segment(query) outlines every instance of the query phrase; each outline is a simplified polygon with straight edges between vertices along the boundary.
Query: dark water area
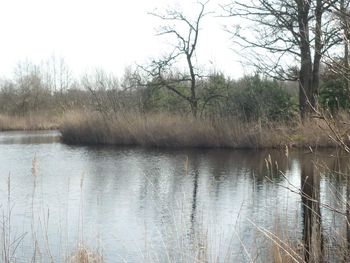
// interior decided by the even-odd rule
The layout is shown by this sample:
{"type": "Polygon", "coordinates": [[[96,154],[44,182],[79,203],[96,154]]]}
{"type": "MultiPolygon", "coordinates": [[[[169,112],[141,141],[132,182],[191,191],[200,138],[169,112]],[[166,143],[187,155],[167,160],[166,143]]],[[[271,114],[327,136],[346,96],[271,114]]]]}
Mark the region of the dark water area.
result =
{"type": "Polygon", "coordinates": [[[48,263],[50,258],[57,262],[68,261],[81,243],[94,252],[102,254],[105,262],[196,262],[194,258],[200,259],[205,258],[210,262],[266,262],[270,262],[273,254],[273,245],[264,231],[271,231],[288,241],[297,250],[303,248],[303,244],[318,229],[307,224],[321,228],[324,251],[329,258],[334,254],[346,233],[345,215],[346,211],[346,176],[349,160],[348,156],[333,149],[319,151],[315,153],[305,150],[287,152],[272,150],[261,151],[247,150],[192,149],[153,149],[118,147],[69,146],[61,143],[59,131],[44,132],[0,132],[0,210],[2,214],[1,242],[11,241],[15,244],[9,248],[17,262],[28,262],[34,257],[48,263]],[[305,206],[321,215],[321,220],[312,218],[305,206]],[[312,233],[305,231],[305,226],[309,229],[314,229],[312,233]]]}

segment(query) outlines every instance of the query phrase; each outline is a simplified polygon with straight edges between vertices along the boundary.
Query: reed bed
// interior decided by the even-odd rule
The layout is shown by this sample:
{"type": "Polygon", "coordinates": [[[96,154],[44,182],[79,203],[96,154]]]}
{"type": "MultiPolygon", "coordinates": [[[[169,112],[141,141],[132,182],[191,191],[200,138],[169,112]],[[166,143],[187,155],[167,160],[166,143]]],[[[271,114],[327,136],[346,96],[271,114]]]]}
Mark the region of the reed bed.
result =
{"type": "Polygon", "coordinates": [[[288,124],[284,123],[248,123],[237,120],[233,118],[229,119],[219,119],[213,120],[165,114],[134,114],[130,113],[120,114],[106,115],[94,112],[71,112],[66,115],[60,127],[63,141],[69,144],[100,144],[123,145],[137,145],[149,147],[199,147],[222,148],[279,148],[287,146],[292,147],[330,147],[336,144],[327,136],[331,132],[328,126],[321,120],[314,119],[302,125],[301,123],[288,124]]]}
{"type": "Polygon", "coordinates": [[[0,114],[0,131],[4,131],[25,130],[51,130],[58,129],[61,121],[61,117],[51,115],[43,114],[29,114],[25,116],[12,115],[8,115],[0,114]]]}

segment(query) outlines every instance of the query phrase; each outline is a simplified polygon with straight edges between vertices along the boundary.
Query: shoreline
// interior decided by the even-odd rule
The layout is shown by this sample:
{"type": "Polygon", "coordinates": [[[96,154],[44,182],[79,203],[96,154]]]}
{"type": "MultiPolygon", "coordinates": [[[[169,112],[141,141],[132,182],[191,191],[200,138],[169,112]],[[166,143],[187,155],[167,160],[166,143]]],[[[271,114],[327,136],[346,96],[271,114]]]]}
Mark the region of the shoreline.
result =
{"type": "MultiPolygon", "coordinates": [[[[143,115],[134,113],[114,114],[107,117],[95,112],[70,112],[61,117],[57,117],[35,115],[22,117],[0,115],[0,132],[33,131],[51,131],[56,130],[61,133],[60,140],[67,145],[96,146],[127,146],[149,148],[189,149],[224,149],[235,150],[254,149],[258,150],[273,149],[292,149],[339,148],[341,147],[329,138],[332,132],[321,120],[313,120],[302,125],[298,123],[293,125],[289,123],[269,123],[265,124],[240,122],[235,119],[218,119],[214,121],[205,119],[195,119],[181,116],[165,114],[147,114],[143,115]]],[[[346,127],[338,130],[346,135],[346,127]]]]}

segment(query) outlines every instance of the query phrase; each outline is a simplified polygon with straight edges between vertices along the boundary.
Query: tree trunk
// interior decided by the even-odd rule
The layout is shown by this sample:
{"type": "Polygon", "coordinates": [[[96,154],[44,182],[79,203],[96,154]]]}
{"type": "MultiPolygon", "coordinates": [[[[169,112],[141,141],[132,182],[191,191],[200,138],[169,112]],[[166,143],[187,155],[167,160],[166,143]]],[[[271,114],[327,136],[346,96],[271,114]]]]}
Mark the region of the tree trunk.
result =
{"type": "MultiPolygon", "coordinates": [[[[349,100],[350,98],[350,76],[349,72],[350,68],[349,63],[349,41],[348,37],[349,33],[349,26],[348,19],[346,13],[345,1],[341,0],[340,5],[341,5],[340,10],[341,8],[341,20],[343,28],[344,40],[344,70],[343,70],[346,90],[349,100]]],[[[346,176],[346,231],[347,245],[348,253],[347,251],[346,258],[350,253],[350,180],[348,176],[346,176]]]]}
{"type": "Polygon", "coordinates": [[[196,99],[192,100],[191,98],[191,104],[190,102],[191,106],[191,112],[194,118],[197,118],[198,110],[198,103],[196,99]]]}
{"type": "Polygon", "coordinates": [[[348,176],[346,176],[346,232],[347,248],[347,252],[346,256],[348,256],[350,253],[350,180],[348,176]]]}
{"type": "Polygon", "coordinates": [[[341,20],[344,38],[344,68],[343,68],[346,91],[349,99],[350,99],[350,76],[349,72],[350,68],[349,61],[349,41],[348,37],[349,33],[349,25],[346,8],[345,1],[341,0],[340,4],[341,20]]]}
{"type": "Polygon", "coordinates": [[[310,99],[313,95],[312,88],[312,64],[310,43],[309,36],[309,14],[310,4],[308,1],[300,0],[298,2],[298,22],[299,28],[300,40],[299,47],[300,45],[301,63],[299,75],[299,106],[300,110],[301,118],[304,119],[310,111],[310,105],[312,105],[310,99]]]}
{"type": "Polygon", "coordinates": [[[344,75],[347,94],[348,94],[350,100],[350,89],[349,85],[350,79],[349,80],[350,76],[349,71],[350,70],[349,61],[349,48],[348,39],[345,40],[344,49],[344,63],[345,71],[344,75]]]}
{"type": "Polygon", "coordinates": [[[187,57],[187,62],[190,74],[191,80],[191,96],[190,101],[192,114],[194,118],[197,118],[198,106],[198,102],[196,94],[196,76],[194,70],[194,69],[191,58],[191,53],[189,53],[185,56],[187,57]]]}
{"type": "Polygon", "coordinates": [[[312,67],[311,60],[309,59],[302,59],[302,63],[299,75],[299,105],[300,113],[302,120],[304,120],[310,112],[310,100],[309,100],[312,88],[312,80],[311,76],[312,72],[312,67]]]}
{"type": "Polygon", "coordinates": [[[320,65],[322,57],[322,32],[321,28],[322,24],[322,0],[317,0],[316,5],[315,16],[316,20],[315,31],[315,49],[313,66],[312,81],[312,87],[310,97],[309,97],[312,108],[317,109],[317,98],[319,93],[320,77],[320,65]]]}

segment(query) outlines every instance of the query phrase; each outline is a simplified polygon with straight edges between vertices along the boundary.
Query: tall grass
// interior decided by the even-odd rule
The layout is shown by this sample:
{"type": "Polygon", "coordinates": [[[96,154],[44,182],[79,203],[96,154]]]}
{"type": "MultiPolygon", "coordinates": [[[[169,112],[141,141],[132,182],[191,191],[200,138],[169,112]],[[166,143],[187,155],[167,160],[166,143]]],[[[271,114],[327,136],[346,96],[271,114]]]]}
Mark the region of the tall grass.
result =
{"type": "MultiPolygon", "coordinates": [[[[30,262],[35,263],[44,262],[91,263],[101,263],[105,262],[102,254],[100,250],[89,248],[84,242],[83,235],[80,236],[75,248],[70,248],[66,247],[67,251],[65,251],[61,258],[54,257],[52,252],[57,249],[58,244],[51,244],[49,236],[49,223],[50,209],[43,204],[42,195],[39,191],[41,186],[39,182],[38,167],[38,162],[35,155],[32,161],[31,175],[32,177],[32,191],[30,199],[30,231],[22,233],[18,233],[18,225],[15,225],[14,221],[13,209],[17,201],[13,199],[12,194],[13,187],[11,181],[11,174],[7,179],[7,199],[3,201],[0,205],[2,212],[0,219],[0,262],[6,263],[21,262],[30,262]],[[31,255],[25,254],[26,257],[20,256],[24,245],[31,255]],[[40,202],[37,203],[39,198],[40,202]]],[[[82,219],[80,217],[77,227],[81,233],[83,232],[82,219]]],[[[83,179],[81,182],[81,194],[82,196],[83,179]]],[[[60,228],[59,232],[63,231],[60,228]]]]}
{"type": "Polygon", "coordinates": [[[212,120],[206,119],[196,119],[192,117],[187,117],[165,114],[144,114],[146,115],[132,113],[105,115],[94,112],[72,112],[66,115],[60,127],[63,141],[72,144],[104,144],[127,145],[135,145],[159,147],[214,147],[237,148],[278,148],[287,146],[298,147],[306,147],[313,146],[325,147],[334,146],[334,144],[327,135],[327,126],[323,124],[321,120],[312,120],[304,125],[300,124],[270,123],[261,124],[260,122],[252,123],[246,123],[233,118],[212,120]]]}
{"type": "Polygon", "coordinates": [[[38,113],[36,114],[29,114],[24,116],[12,115],[8,115],[0,114],[0,131],[25,130],[49,130],[58,129],[61,121],[61,118],[57,116],[44,114],[45,113],[38,113]]]}

